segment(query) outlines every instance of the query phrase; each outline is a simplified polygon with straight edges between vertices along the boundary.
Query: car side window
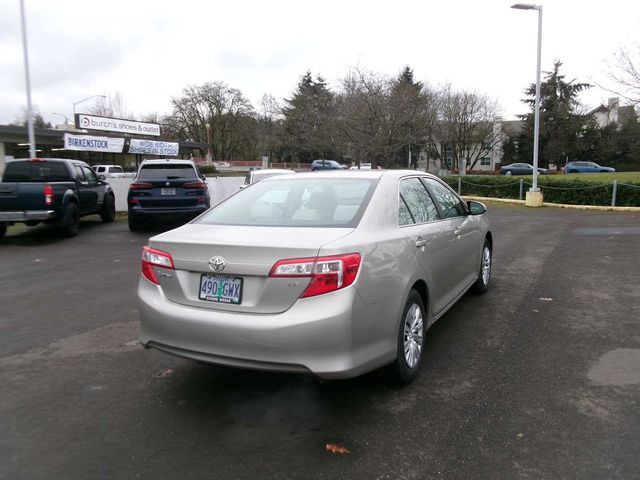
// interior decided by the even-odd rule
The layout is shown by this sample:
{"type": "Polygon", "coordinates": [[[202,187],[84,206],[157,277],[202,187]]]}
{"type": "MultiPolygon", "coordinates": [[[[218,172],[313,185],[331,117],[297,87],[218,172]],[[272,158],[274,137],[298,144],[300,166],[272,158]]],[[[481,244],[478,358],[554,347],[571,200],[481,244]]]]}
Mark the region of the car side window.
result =
{"type": "Polygon", "coordinates": [[[399,203],[399,226],[414,224],[415,223],[413,219],[403,198],[400,196],[399,203]]]}
{"type": "Polygon", "coordinates": [[[417,177],[411,178],[400,180],[400,187],[399,224],[404,225],[412,223],[423,223],[438,220],[439,216],[436,207],[427,190],[417,177]],[[406,207],[407,212],[403,211],[406,207]]]}
{"type": "Polygon", "coordinates": [[[80,166],[76,165],[74,166],[76,173],[76,177],[78,181],[84,184],[88,183],[88,182],[84,173],[84,172],[80,166]]]}
{"type": "Polygon", "coordinates": [[[435,200],[439,206],[442,214],[444,218],[451,218],[466,215],[466,210],[463,204],[453,192],[446,186],[435,180],[427,178],[423,178],[423,180],[433,195],[435,200]]]}
{"type": "Polygon", "coordinates": [[[96,183],[99,181],[98,180],[95,174],[90,168],[86,167],[82,166],[84,167],[81,167],[85,175],[85,176],[89,183],[96,183]]]}

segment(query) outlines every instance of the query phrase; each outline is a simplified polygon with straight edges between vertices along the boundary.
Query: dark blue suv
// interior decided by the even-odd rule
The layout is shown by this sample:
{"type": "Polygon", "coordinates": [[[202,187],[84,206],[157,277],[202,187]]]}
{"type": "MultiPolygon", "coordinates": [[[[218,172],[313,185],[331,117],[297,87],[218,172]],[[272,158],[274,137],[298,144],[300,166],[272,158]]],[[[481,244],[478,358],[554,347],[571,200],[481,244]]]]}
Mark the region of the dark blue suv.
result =
{"type": "Polygon", "coordinates": [[[164,160],[143,161],[133,182],[130,186],[128,194],[128,217],[129,227],[131,231],[139,230],[143,226],[159,222],[184,223],[196,217],[210,207],[210,197],[205,178],[201,175],[193,162],[188,160],[164,160]]]}
{"type": "Polygon", "coordinates": [[[344,167],[337,162],[333,160],[325,160],[319,159],[313,161],[311,167],[311,171],[325,170],[344,169],[344,167]]]}

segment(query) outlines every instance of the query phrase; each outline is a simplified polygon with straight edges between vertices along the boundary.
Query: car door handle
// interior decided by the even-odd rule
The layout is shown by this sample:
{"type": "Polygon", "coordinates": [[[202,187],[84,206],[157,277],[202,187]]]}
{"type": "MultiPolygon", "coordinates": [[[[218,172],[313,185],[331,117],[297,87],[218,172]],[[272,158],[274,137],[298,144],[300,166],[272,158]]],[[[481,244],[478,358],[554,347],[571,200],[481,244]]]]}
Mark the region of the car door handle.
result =
{"type": "Polygon", "coordinates": [[[454,231],[454,235],[459,236],[462,234],[462,230],[461,229],[457,229],[455,230],[454,231]]]}
{"type": "Polygon", "coordinates": [[[429,243],[428,240],[426,240],[420,237],[419,236],[415,243],[416,247],[419,248],[426,246],[429,243]]]}

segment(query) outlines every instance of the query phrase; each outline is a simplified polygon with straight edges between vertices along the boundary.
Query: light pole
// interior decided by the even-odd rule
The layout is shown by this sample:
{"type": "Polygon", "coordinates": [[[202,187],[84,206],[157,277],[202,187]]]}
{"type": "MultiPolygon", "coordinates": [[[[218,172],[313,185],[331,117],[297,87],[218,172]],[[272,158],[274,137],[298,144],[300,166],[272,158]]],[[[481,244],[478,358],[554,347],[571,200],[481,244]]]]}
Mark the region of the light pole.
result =
{"type": "Polygon", "coordinates": [[[53,115],[57,115],[63,117],[65,120],[65,125],[71,123],[69,118],[67,116],[60,113],[52,112],[53,115]]]}
{"type": "Polygon", "coordinates": [[[73,110],[74,118],[75,120],[76,109],[76,105],[80,104],[93,98],[100,97],[104,99],[108,98],[107,97],[106,95],[93,95],[73,103],[73,110]]]}
{"type": "Polygon", "coordinates": [[[538,10],[538,26],[537,49],[536,86],[534,117],[534,134],[533,157],[533,175],[532,186],[527,193],[526,202],[527,206],[541,206],[543,201],[542,194],[537,186],[538,168],[539,139],[540,113],[540,85],[541,63],[541,46],[542,24],[542,14],[543,6],[541,5],[519,3],[514,5],[510,8],[525,10],[538,10]]]}
{"type": "Polygon", "coordinates": [[[36,150],[32,107],[31,98],[30,77],[28,55],[27,37],[24,4],[24,0],[20,0],[21,23],[23,47],[23,53],[25,73],[25,78],[27,98],[27,116],[28,114],[27,122],[28,128],[29,150],[30,158],[35,158],[36,150]]]}

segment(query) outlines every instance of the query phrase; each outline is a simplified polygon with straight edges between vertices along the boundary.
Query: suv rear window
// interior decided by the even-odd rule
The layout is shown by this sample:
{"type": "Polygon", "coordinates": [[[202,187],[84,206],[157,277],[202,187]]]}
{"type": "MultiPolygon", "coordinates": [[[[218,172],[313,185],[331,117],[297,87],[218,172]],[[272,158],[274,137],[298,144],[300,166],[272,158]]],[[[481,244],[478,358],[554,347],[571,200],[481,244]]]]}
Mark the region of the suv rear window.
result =
{"type": "Polygon", "coordinates": [[[7,163],[2,181],[9,182],[46,182],[67,181],[71,180],[66,164],[60,162],[42,161],[44,162],[21,161],[16,161],[7,163]]]}
{"type": "Polygon", "coordinates": [[[197,178],[196,171],[192,166],[185,164],[150,164],[148,165],[143,165],[140,170],[138,177],[139,180],[156,180],[186,178],[190,179],[193,178],[197,178]]]}

